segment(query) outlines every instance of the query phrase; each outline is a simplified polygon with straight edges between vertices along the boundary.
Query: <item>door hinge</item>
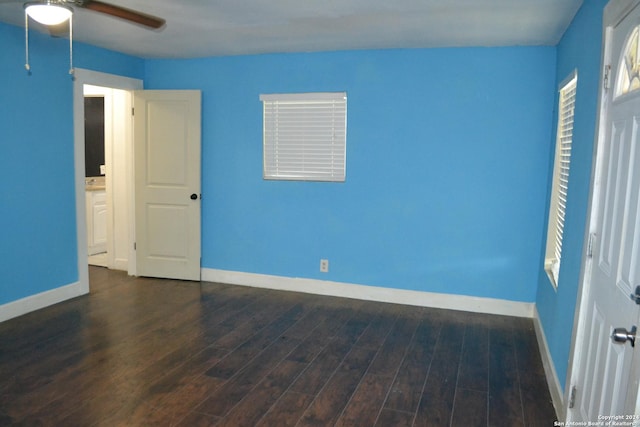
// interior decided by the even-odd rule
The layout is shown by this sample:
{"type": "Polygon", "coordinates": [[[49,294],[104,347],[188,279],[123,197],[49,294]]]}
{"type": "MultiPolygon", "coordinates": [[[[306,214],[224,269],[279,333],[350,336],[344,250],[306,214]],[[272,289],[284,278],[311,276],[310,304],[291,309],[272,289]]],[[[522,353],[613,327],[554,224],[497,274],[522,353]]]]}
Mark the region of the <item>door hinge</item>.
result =
{"type": "Polygon", "coordinates": [[[131,111],[131,115],[134,116],[135,114],[135,110],[132,106],[131,111]]]}
{"type": "Polygon", "coordinates": [[[137,250],[137,244],[138,243],[134,242],[134,250],[137,250]]]}
{"type": "Polygon", "coordinates": [[[576,385],[575,387],[574,385],[571,390],[570,398],[569,399],[569,403],[568,407],[571,409],[572,408],[574,408],[575,404],[577,389],[576,385]]]}
{"type": "Polygon", "coordinates": [[[610,75],[611,65],[607,64],[604,68],[603,83],[603,88],[606,90],[608,90],[610,85],[610,75]]]}
{"type": "Polygon", "coordinates": [[[595,233],[590,233],[588,242],[587,251],[587,256],[590,258],[592,258],[593,254],[593,249],[595,238],[595,233]]]}

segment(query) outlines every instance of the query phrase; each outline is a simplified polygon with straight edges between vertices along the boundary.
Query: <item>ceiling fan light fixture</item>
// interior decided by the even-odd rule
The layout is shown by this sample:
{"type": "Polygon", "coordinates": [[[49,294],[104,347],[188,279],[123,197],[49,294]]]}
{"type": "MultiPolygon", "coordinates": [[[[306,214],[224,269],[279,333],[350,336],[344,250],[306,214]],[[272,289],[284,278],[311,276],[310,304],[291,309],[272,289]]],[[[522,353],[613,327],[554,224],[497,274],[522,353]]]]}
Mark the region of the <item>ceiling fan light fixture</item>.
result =
{"type": "Polygon", "coordinates": [[[73,77],[74,73],[73,62],[73,9],[62,2],[66,0],[44,0],[46,1],[29,2],[24,4],[25,16],[25,68],[28,74],[31,75],[31,69],[29,59],[29,19],[30,17],[36,21],[47,26],[53,26],[62,24],[68,20],[70,64],[69,74],[73,77]]]}
{"type": "Polygon", "coordinates": [[[49,1],[43,3],[26,3],[24,6],[26,14],[33,19],[38,22],[45,25],[57,25],[62,23],[71,18],[73,11],[70,7],[57,3],[53,3],[49,1]]]}

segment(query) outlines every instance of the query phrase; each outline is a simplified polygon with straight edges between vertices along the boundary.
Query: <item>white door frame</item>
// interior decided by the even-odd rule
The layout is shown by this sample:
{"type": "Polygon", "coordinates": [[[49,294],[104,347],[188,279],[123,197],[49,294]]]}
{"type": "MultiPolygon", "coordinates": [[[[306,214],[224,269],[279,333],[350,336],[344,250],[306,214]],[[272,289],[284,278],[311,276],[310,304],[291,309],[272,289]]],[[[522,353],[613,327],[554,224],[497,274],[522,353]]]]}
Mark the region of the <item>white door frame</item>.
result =
{"type": "MultiPolygon", "coordinates": [[[[75,72],[73,91],[74,139],[74,155],[76,210],[76,221],[78,268],[78,280],[81,288],[85,293],[89,293],[88,257],[85,201],[85,159],[84,136],[84,85],[86,84],[130,91],[143,89],[143,80],[77,68],[75,72]]],[[[133,146],[131,137],[129,141],[125,142],[128,146],[126,163],[131,187],[133,186],[133,146]]],[[[129,234],[129,274],[135,275],[135,255],[133,247],[134,233],[132,229],[129,234]]],[[[130,195],[129,224],[133,226],[133,188],[131,188],[130,195]]]]}
{"type": "MultiPolygon", "coordinates": [[[[592,285],[590,281],[592,262],[587,253],[589,239],[592,232],[596,227],[597,211],[596,201],[594,195],[599,193],[599,184],[597,174],[599,159],[597,155],[601,142],[605,138],[606,128],[599,125],[606,123],[607,112],[603,103],[603,85],[605,73],[605,67],[618,58],[612,58],[611,36],[612,28],[628,15],[631,10],[640,4],[640,0],[610,0],[604,9],[603,20],[601,56],[601,67],[598,96],[598,111],[596,119],[596,132],[594,144],[589,198],[587,214],[588,220],[584,235],[579,287],[574,321],[570,354],[569,358],[570,362],[565,383],[564,398],[564,404],[561,408],[563,412],[558,414],[561,420],[566,419],[573,386],[577,382],[574,376],[578,374],[583,355],[576,352],[584,343],[585,335],[584,331],[588,320],[582,314],[587,312],[588,296],[592,285]]],[[[608,76],[611,88],[615,76],[608,76]]],[[[636,414],[640,410],[640,406],[636,405],[636,414]]]]}

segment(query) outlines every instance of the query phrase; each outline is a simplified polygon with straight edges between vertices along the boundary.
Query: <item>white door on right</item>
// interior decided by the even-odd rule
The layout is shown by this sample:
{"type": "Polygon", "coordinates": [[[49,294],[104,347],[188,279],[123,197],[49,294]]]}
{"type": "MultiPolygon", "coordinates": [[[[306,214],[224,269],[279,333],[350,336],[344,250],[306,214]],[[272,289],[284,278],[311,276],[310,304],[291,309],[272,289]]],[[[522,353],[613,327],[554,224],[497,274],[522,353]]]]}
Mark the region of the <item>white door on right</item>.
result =
{"type": "Polygon", "coordinates": [[[611,61],[608,88],[602,91],[602,108],[593,193],[590,232],[594,236],[590,259],[586,263],[585,283],[579,337],[575,351],[579,361],[572,380],[575,391],[575,406],[568,411],[568,421],[606,422],[612,416],[619,416],[618,421],[630,422],[634,419],[640,371],[638,367],[640,344],[634,346],[635,327],[639,325],[640,305],[631,298],[640,282],[640,30],[640,6],[636,8],[608,31],[611,61]]]}
{"type": "Polygon", "coordinates": [[[201,233],[201,206],[200,202],[201,170],[201,92],[193,90],[147,90],[134,92],[135,198],[136,274],[142,276],[194,280],[200,280],[201,233]]]}

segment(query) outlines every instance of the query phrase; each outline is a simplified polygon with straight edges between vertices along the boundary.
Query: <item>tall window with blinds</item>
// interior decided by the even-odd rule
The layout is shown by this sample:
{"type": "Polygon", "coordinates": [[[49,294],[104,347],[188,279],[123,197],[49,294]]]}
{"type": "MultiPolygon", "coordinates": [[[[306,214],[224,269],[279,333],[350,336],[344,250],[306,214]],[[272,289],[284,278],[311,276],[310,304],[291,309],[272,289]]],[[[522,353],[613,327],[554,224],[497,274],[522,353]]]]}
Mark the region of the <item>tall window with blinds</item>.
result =
{"type": "Polygon", "coordinates": [[[573,131],[574,112],[577,82],[577,73],[573,72],[561,86],[559,93],[558,118],[556,144],[548,227],[547,242],[545,258],[545,269],[554,287],[558,286],[560,267],[562,256],[562,247],[567,201],[573,131]]]}
{"type": "Polygon", "coordinates": [[[346,129],[347,97],[345,92],[332,93],[264,94],[259,97],[263,104],[263,177],[268,180],[288,180],[344,182],[346,174],[346,129]]]}

